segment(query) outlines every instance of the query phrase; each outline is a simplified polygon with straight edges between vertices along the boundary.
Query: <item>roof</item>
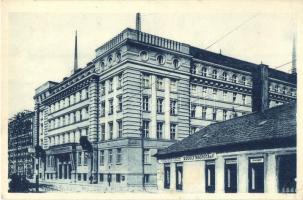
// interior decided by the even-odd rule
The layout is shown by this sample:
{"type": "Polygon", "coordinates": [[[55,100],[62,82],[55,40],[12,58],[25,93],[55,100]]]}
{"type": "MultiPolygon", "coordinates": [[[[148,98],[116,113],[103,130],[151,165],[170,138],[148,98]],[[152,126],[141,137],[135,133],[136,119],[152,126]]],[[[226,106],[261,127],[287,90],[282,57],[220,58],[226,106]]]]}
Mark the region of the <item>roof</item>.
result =
{"type": "MultiPolygon", "coordinates": [[[[158,152],[155,156],[164,157],[167,155],[177,154],[212,148],[225,146],[227,148],[236,144],[247,144],[259,141],[273,141],[277,146],[279,139],[292,138],[296,138],[296,103],[290,103],[268,109],[263,112],[256,112],[222,122],[212,124],[174,144],[158,152]]],[[[265,147],[269,148],[268,142],[265,147]]]]}
{"type": "MultiPolygon", "coordinates": [[[[231,67],[236,69],[241,70],[252,72],[259,68],[259,65],[249,62],[241,60],[227,56],[202,49],[191,46],[190,49],[190,53],[193,57],[194,58],[221,65],[231,67]]],[[[273,78],[290,82],[296,84],[296,76],[293,75],[288,73],[271,68],[268,68],[269,73],[269,77],[273,78]]]]}

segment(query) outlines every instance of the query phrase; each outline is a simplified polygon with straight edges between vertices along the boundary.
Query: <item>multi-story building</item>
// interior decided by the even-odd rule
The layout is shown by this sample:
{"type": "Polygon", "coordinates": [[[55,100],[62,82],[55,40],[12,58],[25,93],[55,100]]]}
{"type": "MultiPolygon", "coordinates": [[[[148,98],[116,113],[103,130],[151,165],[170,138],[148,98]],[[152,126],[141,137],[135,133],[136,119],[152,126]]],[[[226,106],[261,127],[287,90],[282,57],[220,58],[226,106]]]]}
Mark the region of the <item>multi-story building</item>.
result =
{"type": "Polygon", "coordinates": [[[17,114],[9,120],[8,129],[8,168],[8,172],[9,178],[13,174],[24,175],[28,178],[32,178],[34,174],[34,160],[33,156],[29,150],[31,148],[33,148],[33,126],[34,112],[30,111],[25,111],[17,114]]]}
{"type": "Polygon", "coordinates": [[[46,150],[46,161],[40,165],[39,174],[40,178],[55,181],[64,180],[76,182],[88,182],[97,183],[107,187],[127,188],[156,187],[156,158],[152,156],[159,149],[166,147],[176,141],[186,137],[188,133],[215,122],[221,121],[251,112],[265,103],[272,106],[286,102],[290,102],[296,100],[296,75],[278,71],[262,64],[258,65],[193,47],[189,45],[142,32],[139,27],[135,30],[127,28],[105,44],[96,49],[96,57],[83,68],[77,69],[76,53],[74,69],[72,75],[63,79],[60,83],[48,82],[38,88],[34,97],[36,105],[36,136],[35,141],[46,150]],[[270,100],[266,102],[261,98],[259,85],[267,85],[265,93],[269,95],[270,100]]]}

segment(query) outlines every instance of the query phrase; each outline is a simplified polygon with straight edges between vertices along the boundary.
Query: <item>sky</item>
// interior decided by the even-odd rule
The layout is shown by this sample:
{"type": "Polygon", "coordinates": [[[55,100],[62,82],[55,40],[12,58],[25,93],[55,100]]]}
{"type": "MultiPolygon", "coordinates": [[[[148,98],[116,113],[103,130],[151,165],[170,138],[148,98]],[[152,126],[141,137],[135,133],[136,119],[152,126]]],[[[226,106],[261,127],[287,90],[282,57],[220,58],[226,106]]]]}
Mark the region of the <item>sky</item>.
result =
{"type": "MultiPolygon", "coordinates": [[[[95,49],[116,35],[127,27],[135,28],[135,13],[140,11],[142,20],[142,31],[189,44],[196,47],[205,48],[226,34],[232,32],[207,50],[219,53],[221,48],[221,54],[256,63],[263,63],[272,67],[276,67],[291,61],[293,36],[296,29],[296,20],[297,5],[291,1],[271,1],[271,4],[262,3],[262,1],[247,1],[243,3],[239,1],[219,1],[215,4],[209,1],[190,1],[186,3],[179,1],[168,1],[161,3],[155,1],[133,2],[111,1],[101,1],[81,2],[73,4],[68,1],[61,4],[55,1],[41,2],[36,1],[29,4],[7,5],[6,29],[8,38],[6,42],[7,61],[6,63],[8,100],[7,110],[9,117],[25,109],[33,110],[35,89],[47,81],[61,81],[65,76],[69,76],[73,67],[74,43],[74,35],[76,29],[78,34],[78,52],[79,66],[83,67],[95,57],[95,49]]],[[[284,71],[289,72],[291,68],[291,63],[278,69],[284,71]]]]}

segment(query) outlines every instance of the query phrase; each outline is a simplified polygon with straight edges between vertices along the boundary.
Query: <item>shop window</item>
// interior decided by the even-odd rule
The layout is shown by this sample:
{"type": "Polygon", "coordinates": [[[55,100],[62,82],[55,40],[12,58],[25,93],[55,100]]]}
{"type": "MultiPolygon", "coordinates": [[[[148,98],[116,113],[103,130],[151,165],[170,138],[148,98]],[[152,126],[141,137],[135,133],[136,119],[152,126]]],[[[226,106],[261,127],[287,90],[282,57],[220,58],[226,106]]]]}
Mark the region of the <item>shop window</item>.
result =
{"type": "Polygon", "coordinates": [[[87,181],[87,174],[85,172],[83,175],[83,181],[87,181]]]}
{"type": "Polygon", "coordinates": [[[144,183],[149,183],[150,181],[150,175],[148,174],[144,174],[144,183]]]}
{"type": "Polygon", "coordinates": [[[207,193],[214,193],[215,191],[215,161],[207,161],[205,166],[205,184],[206,182],[205,187],[206,187],[205,190],[207,193]]]}
{"type": "Polygon", "coordinates": [[[164,188],[169,189],[170,187],[170,164],[165,164],[164,167],[164,188]]]}
{"type": "Polygon", "coordinates": [[[99,174],[100,183],[101,182],[105,181],[104,180],[104,174],[103,173],[99,174]]]}
{"type": "Polygon", "coordinates": [[[176,189],[178,190],[182,190],[183,186],[183,164],[181,163],[176,163],[176,189]]]}
{"type": "Polygon", "coordinates": [[[282,155],[277,157],[278,173],[278,182],[279,192],[282,193],[295,193],[296,191],[296,176],[297,178],[296,171],[296,154],[292,154],[290,155],[282,155]]]}
{"type": "Polygon", "coordinates": [[[116,174],[116,182],[119,183],[121,182],[121,175],[120,174],[116,174]]]}
{"type": "Polygon", "coordinates": [[[236,193],[237,191],[237,160],[235,159],[228,159],[226,160],[225,161],[225,167],[224,172],[225,172],[224,176],[225,184],[225,192],[228,193],[236,193]]]}
{"type": "Polygon", "coordinates": [[[249,161],[249,192],[254,193],[263,193],[264,191],[264,160],[261,156],[261,158],[250,158],[249,161]]]}
{"type": "Polygon", "coordinates": [[[81,174],[78,174],[78,181],[81,181],[81,174]]]}

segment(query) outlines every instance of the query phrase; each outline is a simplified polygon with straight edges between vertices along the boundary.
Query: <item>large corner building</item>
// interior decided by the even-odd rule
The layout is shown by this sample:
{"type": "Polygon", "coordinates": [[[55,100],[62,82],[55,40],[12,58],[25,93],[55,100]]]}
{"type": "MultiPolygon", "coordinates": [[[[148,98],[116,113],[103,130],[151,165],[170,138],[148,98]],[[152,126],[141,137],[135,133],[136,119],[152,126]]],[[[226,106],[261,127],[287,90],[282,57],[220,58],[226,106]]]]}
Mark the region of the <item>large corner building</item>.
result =
{"type": "Polygon", "coordinates": [[[179,42],[142,32],[139,25],[136,30],[128,28],[123,31],[101,46],[96,49],[96,57],[83,68],[78,68],[77,59],[77,45],[75,49],[75,63],[72,75],[64,78],[60,83],[49,81],[36,89],[35,102],[35,129],[36,133],[35,142],[45,150],[47,156],[39,161],[39,177],[46,180],[91,183],[96,183],[103,187],[111,187],[129,189],[137,189],[143,187],[156,187],[156,179],[157,159],[151,155],[171,144],[210,124],[246,114],[265,105],[274,106],[296,100],[296,73],[290,74],[272,69],[263,64],[254,64],[201,49],[179,42]],[[261,97],[268,95],[267,101],[261,97]]]}

